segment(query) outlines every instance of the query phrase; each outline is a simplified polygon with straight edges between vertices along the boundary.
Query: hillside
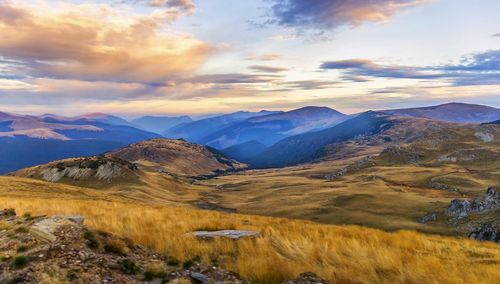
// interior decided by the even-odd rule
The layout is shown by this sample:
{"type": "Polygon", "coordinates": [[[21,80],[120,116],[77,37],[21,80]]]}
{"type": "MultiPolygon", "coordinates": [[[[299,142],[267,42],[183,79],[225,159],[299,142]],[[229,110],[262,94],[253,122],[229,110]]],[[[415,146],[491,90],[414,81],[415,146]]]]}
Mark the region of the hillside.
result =
{"type": "Polygon", "coordinates": [[[373,112],[367,112],[327,129],[315,132],[311,132],[287,138],[275,144],[260,154],[250,159],[252,165],[259,167],[279,167],[293,165],[301,163],[309,162],[322,156],[322,152],[327,145],[335,143],[339,143],[359,136],[376,134],[386,130],[392,126],[392,122],[388,119],[389,115],[373,112]]]}
{"type": "Polygon", "coordinates": [[[262,116],[275,113],[277,113],[268,111],[252,112],[239,111],[234,113],[217,116],[199,120],[189,123],[179,125],[168,130],[162,133],[163,136],[169,138],[182,138],[195,143],[202,143],[204,138],[216,132],[252,117],[257,116],[262,116]]]}
{"type": "Polygon", "coordinates": [[[100,114],[95,114],[71,118],[52,115],[32,116],[9,114],[2,113],[0,117],[0,159],[3,161],[0,166],[0,173],[6,173],[26,167],[42,164],[56,160],[74,157],[97,155],[128,144],[136,142],[159,137],[159,135],[128,126],[122,124],[122,118],[100,114]]]}
{"type": "Polygon", "coordinates": [[[127,146],[109,153],[108,156],[117,157],[135,163],[146,169],[165,172],[183,176],[206,176],[229,171],[233,171],[245,168],[246,165],[226,157],[220,153],[207,147],[187,142],[183,140],[159,139],[154,139],[127,146]]]}
{"type": "Polygon", "coordinates": [[[143,173],[138,169],[136,165],[122,159],[104,156],[95,156],[91,157],[75,158],[55,161],[43,165],[22,169],[12,174],[16,176],[39,179],[51,182],[65,183],[80,186],[95,188],[99,188],[105,186],[110,186],[113,184],[134,184],[140,182],[140,177],[143,173]]]}
{"type": "Polygon", "coordinates": [[[221,152],[230,157],[239,161],[246,162],[253,157],[265,151],[267,147],[263,144],[255,140],[250,141],[239,144],[220,150],[221,152]]]}
{"type": "Polygon", "coordinates": [[[474,198],[482,196],[487,188],[500,183],[500,128],[495,125],[456,124],[425,119],[385,117],[393,126],[377,134],[361,136],[324,147],[320,158],[311,163],[306,163],[291,167],[246,171],[238,175],[223,176],[200,183],[206,186],[210,186],[214,189],[203,197],[207,200],[222,207],[231,208],[240,213],[304,219],[331,224],[355,224],[389,230],[411,229],[424,232],[455,235],[467,235],[458,228],[444,224],[421,224],[419,220],[429,212],[444,210],[453,199],[474,198]]]}
{"type": "Polygon", "coordinates": [[[449,103],[440,105],[427,107],[390,110],[384,110],[383,112],[394,115],[401,116],[426,118],[451,122],[474,123],[479,123],[492,121],[500,118],[500,109],[481,105],[468,104],[462,103],[449,103]]]}
{"type": "Polygon", "coordinates": [[[112,141],[86,140],[71,140],[67,141],[44,139],[36,139],[20,137],[14,138],[0,138],[0,158],[2,161],[0,164],[0,174],[4,174],[24,168],[47,163],[56,160],[64,159],[70,157],[90,156],[103,153],[124,146],[124,143],[112,141]]]}
{"type": "MultiPolygon", "coordinates": [[[[353,282],[368,283],[419,283],[436,281],[440,283],[492,283],[500,277],[497,267],[500,251],[497,244],[421,234],[408,231],[390,233],[354,226],[328,226],[307,222],[248,215],[228,214],[175,207],[159,206],[153,207],[136,203],[102,201],[97,198],[89,199],[41,199],[32,190],[29,197],[23,198],[12,197],[9,192],[9,178],[2,178],[0,204],[4,207],[16,208],[21,217],[28,213],[32,216],[47,215],[83,215],[90,230],[112,233],[122,238],[128,238],[151,249],[168,254],[172,266],[198,262],[238,273],[243,279],[255,283],[281,283],[295,278],[303,272],[313,272],[333,283],[353,282]],[[197,239],[189,234],[201,228],[209,230],[232,229],[252,231],[261,233],[256,239],[218,239],[209,242],[197,239]]],[[[98,242],[116,238],[103,233],[95,237],[98,242]]],[[[123,259],[133,257],[138,250],[125,251],[123,259]]],[[[14,192],[30,191],[30,186],[25,185],[14,192]]],[[[28,261],[28,267],[38,264],[38,260],[28,261]]],[[[0,255],[11,254],[16,252],[1,250],[0,255]]],[[[22,235],[24,231],[18,230],[17,234],[22,235]]],[[[54,269],[60,268],[55,262],[54,269]]]]}
{"type": "Polygon", "coordinates": [[[193,120],[188,116],[169,117],[167,116],[145,116],[132,120],[131,123],[136,127],[147,131],[156,133],[160,134],[178,125],[192,122],[193,120]]]}
{"type": "Polygon", "coordinates": [[[334,126],[347,118],[347,116],[335,110],[325,107],[306,107],[290,111],[253,117],[213,133],[204,138],[201,143],[220,149],[251,141],[256,141],[265,145],[269,146],[287,137],[315,130],[319,130],[334,126]]]}

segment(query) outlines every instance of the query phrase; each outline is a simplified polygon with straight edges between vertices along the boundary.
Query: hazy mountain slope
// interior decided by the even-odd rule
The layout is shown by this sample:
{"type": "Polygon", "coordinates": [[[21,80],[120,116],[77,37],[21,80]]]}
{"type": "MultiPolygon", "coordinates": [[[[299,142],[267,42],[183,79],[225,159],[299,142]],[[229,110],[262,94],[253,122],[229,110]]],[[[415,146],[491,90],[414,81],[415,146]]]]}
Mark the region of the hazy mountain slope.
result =
{"type": "Polygon", "coordinates": [[[325,107],[305,107],[295,110],[250,118],[244,121],[228,127],[209,135],[200,142],[207,145],[220,149],[254,140],[269,146],[287,137],[307,132],[313,130],[318,130],[333,126],[341,122],[347,116],[332,109],[325,107]]]}
{"type": "Polygon", "coordinates": [[[160,134],[180,124],[189,123],[193,121],[189,116],[180,116],[176,117],[160,116],[144,116],[137,119],[132,120],[132,124],[136,127],[147,131],[156,133],[160,134]]]}
{"type": "Polygon", "coordinates": [[[148,132],[132,127],[120,125],[111,125],[99,122],[93,122],[83,121],[83,123],[89,123],[93,126],[102,130],[100,131],[90,131],[70,129],[64,130],[55,130],[55,132],[65,136],[73,140],[89,140],[87,139],[100,140],[115,141],[127,144],[143,141],[149,139],[161,137],[160,135],[154,133],[148,132]]]}
{"type": "Polygon", "coordinates": [[[26,167],[66,158],[95,155],[132,143],[149,139],[160,137],[160,135],[123,125],[111,125],[99,121],[84,119],[69,120],[51,115],[45,115],[40,117],[9,114],[1,113],[0,118],[0,168],[0,173],[13,171],[26,167]]]}
{"type": "Polygon", "coordinates": [[[90,156],[99,154],[124,146],[124,143],[113,141],[91,140],[71,140],[67,141],[48,139],[36,139],[23,137],[5,138],[0,138],[0,174],[14,171],[23,168],[46,163],[53,161],[70,157],[90,156]]]}
{"type": "Polygon", "coordinates": [[[268,148],[263,144],[257,141],[253,140],[240,144],[234,145],[230,147],[220,150],[224,154],[229,157],[243,162],[247,162],[250,158],[256,156],[268,148]]]}
{"type": "Polygon", "coordinates": [[[464,122],[477,123],[493,121],[500,118],[500,109],[481,105],[458,103],[449,103],[440,105],[427,107],[390,110],[384,110],[383,112],[390,114],[399,116],[418,117],[454,122],[464,122]]]}
{"type": "Polygon", "coordinates": [[[211,175],[217,173],[245,168],[246,165],[226,157],[220,153],[207,147],[187,142],[183,140],[159,139],[154,139],[130,145],[112,152],[107,155],[116,157],[139,164],[143,168],[155,171],[159,171],[176,174],[177,175],[190,176],[211,175]]]}
{"type": "Polygon", "coordinates": [[[500,124],[500,119],[495,121],[484,123],[485,124],[500,124]]]}
{"type": "Polygon", "coordinates": [[[361,135],[372,135],[390,128],[392,124],[388,119],[388,115],[369,111],[333,127],[317,132],[311,132],[287,138],[275,144],[259,155],[251,159],[251,164],[258,167],[278,167],[307,162],[319,157],[326,146],[330,144],[345,141],[361,135]]]}
{"type": "Polygon", "coordinates": [[[261,116],[271,114],[276,112],[265,111],[255,112],[245,112],[242,111],[200,120],[176,126],[162,133],[166,138],[182,138],[195,143],[201,143],[205,137],[222,129],[249,118],[256,116],[261,116]]]}
{"type": "Polygon", "coordinates": [[[93,119],[81,118],[77,118],[73,119],[58,117],[51,115],[44,115],[39,117],[31,116],[9,114],[0,116],[0,137],[17,137],[21,136],[25,137],[45,139],[70,140],[77,140],[88,139],[99,140],[116,141],[127,144],[153,138],[160,137],[160,135],[141,130],[130,126],[113,124],[102,122],[108,119],[113,120],[114,118],[107,115],[105,120],[102,115],[96,116],[88,116],[93,119]]]}

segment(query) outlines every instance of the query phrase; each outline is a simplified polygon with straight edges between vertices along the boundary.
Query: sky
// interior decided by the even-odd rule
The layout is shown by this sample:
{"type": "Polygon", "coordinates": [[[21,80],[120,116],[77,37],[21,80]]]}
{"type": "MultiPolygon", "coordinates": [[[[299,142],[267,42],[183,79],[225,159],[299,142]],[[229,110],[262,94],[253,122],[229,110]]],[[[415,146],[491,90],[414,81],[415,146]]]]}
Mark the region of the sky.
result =
{"type": "Polygon", "coordinates": [[[224,113],[240,110],[287,110],[310,105],[327,106],[348,113],[380,109],[425,106],[449,102],[466,102],[500,107],[500,0],[290,0],[134,0],[88,1],[29,0],[23,1],[0,0],[0,111],[31,114],[52,113],[71,115],[93,112],[102,112],[127,116],[224,113]]]}

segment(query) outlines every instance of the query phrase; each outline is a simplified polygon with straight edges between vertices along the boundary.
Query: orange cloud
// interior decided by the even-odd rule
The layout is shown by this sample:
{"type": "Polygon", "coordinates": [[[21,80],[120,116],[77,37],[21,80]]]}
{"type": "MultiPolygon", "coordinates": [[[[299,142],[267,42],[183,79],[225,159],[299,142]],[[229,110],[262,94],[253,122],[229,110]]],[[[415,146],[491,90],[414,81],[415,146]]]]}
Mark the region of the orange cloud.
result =
{"type": "Polygon", "coordinates": [[[38,11],[35,7],[7,5],[0,5],[0,12],[0,57],[16,60],[27,67],[30,76],[39,77],[93,81],[135,82],[147,84],[156,84],[191,73],[200,67],[215,50],[211,45],[196,39],[191,36],[164,32],[162,29],[166,14],[157,12],[147,16],[134,15],[130,18],[126,18],[113,12],[108,6],[93,7],[99,15],[94,16],[90,13],[82,13],[77,5],[69,6],[62,12],[38,11]]]}

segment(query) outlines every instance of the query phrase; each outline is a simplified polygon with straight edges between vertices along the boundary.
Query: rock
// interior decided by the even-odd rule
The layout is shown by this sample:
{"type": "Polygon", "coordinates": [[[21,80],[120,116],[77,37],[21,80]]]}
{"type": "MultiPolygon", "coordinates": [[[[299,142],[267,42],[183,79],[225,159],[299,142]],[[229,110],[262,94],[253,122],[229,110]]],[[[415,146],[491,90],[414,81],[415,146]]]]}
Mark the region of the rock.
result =
{"type": "Polygon", "coordinates": [[[294,280],[284,282],[283,284],[324,284],[331,283],[328,281],[320,278],[315,274],[311,272],[308,272],[300,274],[298,278],[294,280]]]}
{"type": "Polygon", "coordinates": [[[260,236],[258,232],[251,231],[229,230],[222,230],[220,231],[196,231],[192,233],[195,236],[200,239],[211,239],[219,237],[233,239],[238,240],[238,239],[255,237],[260,236]]]}
{"type": "Polygon", "coordinates": [[[435,212],[431,212],[424,216],[420,219],[420,223],[425,224],[431,221],[436,221],[437,219],[437,213],[435,212]]]}
{"type": "Polygon", "coordinates": [[[486,223],[479,227],[474,228],[469,235],[470,240],[471,239],[483,241],[490,241],[500,243],[500,233],[498,229],[494,224],[490,223],[486,223]]]}
{"type": "Polygon", "coordinates": [[[484,199],[462,200],[456,199],[451,201],[451,202],[447,209],[446,213],[450,216],[458,220],[466,217],[472,213],[481,213],[493,210],[500,209],[500,197],[498,194],[496,187],[489,187],[487,191],[484,199]]]}
{"type": "MultiPolygon", "coordinates": [[[[49,242],[54,242],[57,238],[55,233],[61,226],[68,225],[74,225],[79,223],[73,221],[67,217],[56,216],[51,218],[44,218],[36,222],[31,226],[30,231],[34,237],[42,241],[49,242]]],[[[80,225],[84,224],[82,219],[82,221],[80,225]]]]}
{"type": "Polygon", "coordinates": [[[365,157],[364,157],[345,167],[336,170],[332,173],[325,176],[325,179],[332,181],[347,174],[358,171],[365,168],[370,167],[375,165],[374,161],[373,156],[369,155],[365,157]]]}
{"type": "Polygon", "coordinates": [[[77,216],[55,216],[52,218],[58,218],[65,219],[72,222],[77,224],[79,225],[83,225],[84,223],[85,218],[83,216],[79,216],[75,215],[77,216]]]}
{"type": "Polygon", "coordinates": [[[190,278],[191,278],[193,283],[200,284],[207,283],[211,280],[206,275],[196,272],[191,272],[190,274],[190,278]]]}
{"type": "Polygon", "coordinates": [[[16,213],[14,209],[3,209],[5,210],[0,210],[0,217],[9,217],[16,216],[16,213]]]}

